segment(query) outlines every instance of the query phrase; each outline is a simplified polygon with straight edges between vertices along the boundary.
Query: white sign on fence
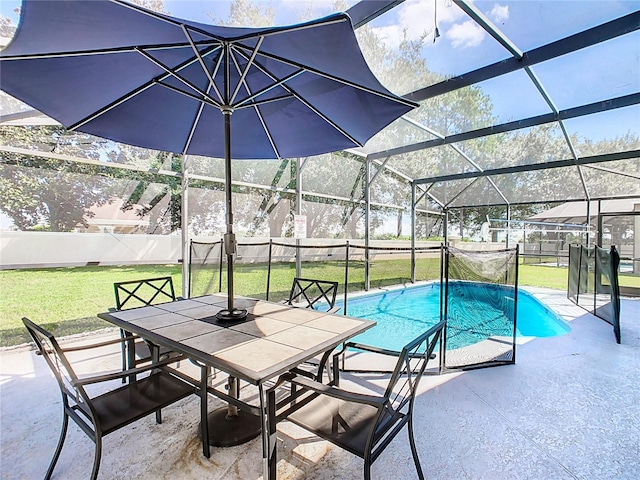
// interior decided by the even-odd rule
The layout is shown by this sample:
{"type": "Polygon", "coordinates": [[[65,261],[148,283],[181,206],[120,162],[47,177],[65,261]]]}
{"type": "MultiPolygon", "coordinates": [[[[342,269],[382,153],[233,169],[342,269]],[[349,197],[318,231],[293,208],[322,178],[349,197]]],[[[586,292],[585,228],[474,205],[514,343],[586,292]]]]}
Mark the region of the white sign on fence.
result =
{"type": "Polygon", "coordinates": [[[294,215],[294,238],[299,239],[306,238],[307,224],[307,219],[306,215],[294,215]]]}

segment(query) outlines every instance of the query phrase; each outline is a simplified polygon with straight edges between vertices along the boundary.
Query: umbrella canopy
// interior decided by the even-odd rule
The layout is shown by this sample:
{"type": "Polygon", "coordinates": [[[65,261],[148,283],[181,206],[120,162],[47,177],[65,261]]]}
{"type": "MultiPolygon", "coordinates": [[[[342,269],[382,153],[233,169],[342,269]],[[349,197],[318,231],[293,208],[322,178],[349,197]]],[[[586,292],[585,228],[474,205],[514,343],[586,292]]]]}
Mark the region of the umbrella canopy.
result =
{"type": "Polygon", "coordinates": [[[65,127],[124,143],[163,151],[225,158],[227,189],[227,233],[225,242],[228,258],[229,310],[233,311],[232,256],[235,243],[232,228],[230,160],[235,159],[261,159],[309,156],[360,146],[394,120],[417,105],[389,92],[377,80],[362,57],[348,14],[338,14],[298,25],[268,28],[237,28],[208,25],[163,15],[120,0],[56,1],[24,0],[18,34],[0,55],[1,89],[60,122],[65,127]]]}

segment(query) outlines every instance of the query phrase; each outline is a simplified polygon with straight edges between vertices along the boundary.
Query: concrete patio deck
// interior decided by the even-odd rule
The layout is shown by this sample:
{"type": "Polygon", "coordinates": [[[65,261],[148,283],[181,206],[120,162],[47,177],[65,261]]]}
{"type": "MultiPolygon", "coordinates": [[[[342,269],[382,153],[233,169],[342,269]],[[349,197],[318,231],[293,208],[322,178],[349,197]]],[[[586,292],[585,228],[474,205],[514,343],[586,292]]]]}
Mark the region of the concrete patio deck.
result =
{"type": "MultiPolygon", "coordinates": [[[[506,366],[423,378],[415,409],[416,439],[427,479],[520,479],[598,479],[635,480],[640,478],[640,300],[622,300],[622,345],[616,345],[611,326],[569,302],[562,291],[526,288],[571,322],[572,331],[567,335],[533,340],[518,346],[516,365],[506,366]]],[[[259,438],[239,447],[213,448],[210,460],[203,457],[197,432],[199,400],[193,396],[163,410],[163,424],[157,426],[152,415],[104,438],[100,479],[190,479],[249,480],[261,478],[261,447],[259,438]]],[[[25,347],[0,352],[0,479],[42,479],[57,442],[62,417],[58,387],[44,360],[25,347]]],[[[285,422],[278,426],[278,479],[362,479],[362,460],[285,422]]],[[[93,459],[93,442],[72,423],[53,478],[79,480],[89,476],[93,459]]],[[[373,479],[417,479],[406,434],[402,432],[372,466],[373,479]]],[[[386,382],[383,375],[344,376],[344,388],[377,391],[386,382]]],[[[119,356],[102,355],[82,360],[82,368],[88,372],[118,366],[119,356]]],[[[211,408],[222,404],[211,398],[211,408]]]]}

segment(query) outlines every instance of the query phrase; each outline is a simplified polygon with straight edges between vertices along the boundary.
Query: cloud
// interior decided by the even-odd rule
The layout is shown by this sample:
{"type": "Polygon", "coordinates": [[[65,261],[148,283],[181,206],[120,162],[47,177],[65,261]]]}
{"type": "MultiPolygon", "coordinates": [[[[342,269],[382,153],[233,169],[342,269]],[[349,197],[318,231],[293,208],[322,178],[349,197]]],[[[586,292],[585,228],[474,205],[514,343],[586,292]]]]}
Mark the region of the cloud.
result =
{"type": "Polygon", "coordinates": [[[486,33],[481,27],[471,20],[468,20],[461,24],[455,24],[448,28],[446,32],[445,37],[450,40],[453,47],[456,48],[465,48],[478,46],[485,37],[486,33]]]}
{"type": "Polygon", "coordinates": [[[489,15],[494,22],[499,23],[503,22],[509,18],[509,6],[507,5],[502,6],[498,4],[495,4],[492,9],[489,15]]]}
{"type": "MultiPolygon", "coordinates": [[[[408,40],[416,40],[420,38],[423,33],[431,34],[435,28],[434,21],[434,4],[433,0],[408,0],[397,8],[398,21],[394,24],[374,28],[380,36],[390,48],[397,48],[404,37],[404,32],[406,29],[406,35],[408,40]]],[[[441,32],[445,31],[447,26],[456,22],[465,17],[464,13],[456,6],[444,0],[437,0],[437,23],[441,32]]]]}
{"type": "Polygon", "coordinates": [[[394,49],[398,48],[400,44],[403,39],[403,32],[399,25],[388,25],[386,26],[378,27],[374,27],[373,29],[377,36],[379,38],[389,47],[394,49]]]}

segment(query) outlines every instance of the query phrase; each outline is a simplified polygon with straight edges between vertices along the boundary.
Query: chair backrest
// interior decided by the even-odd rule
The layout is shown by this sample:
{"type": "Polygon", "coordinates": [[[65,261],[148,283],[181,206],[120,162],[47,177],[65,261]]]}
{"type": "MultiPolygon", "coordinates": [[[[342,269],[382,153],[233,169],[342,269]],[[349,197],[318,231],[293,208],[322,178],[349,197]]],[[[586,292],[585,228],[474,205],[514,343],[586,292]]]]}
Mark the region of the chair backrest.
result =
{"type": "MultiPolygon", "coordinates": [[[[61,390],[63,394],[71,398],[76,404],[87,406],[90,402],[90,398],[82,386],[73,384],[78,380],[78,378],[55,338],[51,333],[27,318],[22,318],[23,322],[40,353],[54,374],[61,390]]],[[[81,409],[87,411],[86,407],[81,409]]]]}
{"type": "Polygon", "coordinates": [[[442,339],[442,334],[445,324],[443,320],[426,331],[403,347],[384,395],[394,411],[406,411],[406,408],[410,408],[416,393],[419,382],[438,341],[442,339]]]}
{"type": "Polygon", "coordinates": [[[116,302],[116,309],[120,310],[133,308],[177,300],[171,276],[147,279],[121,282],[114,283],[114,290],[116,302]]]}
{"type": "Polygon", "coordinates": [[[294,305],[317,309],[321,306],[324,309],[329,310],[334,307],[335,303],[338,286],[338,282],[322,280],[310,279],[296,277],[294,278],[288,301],[288,305],[294,305]]]}

